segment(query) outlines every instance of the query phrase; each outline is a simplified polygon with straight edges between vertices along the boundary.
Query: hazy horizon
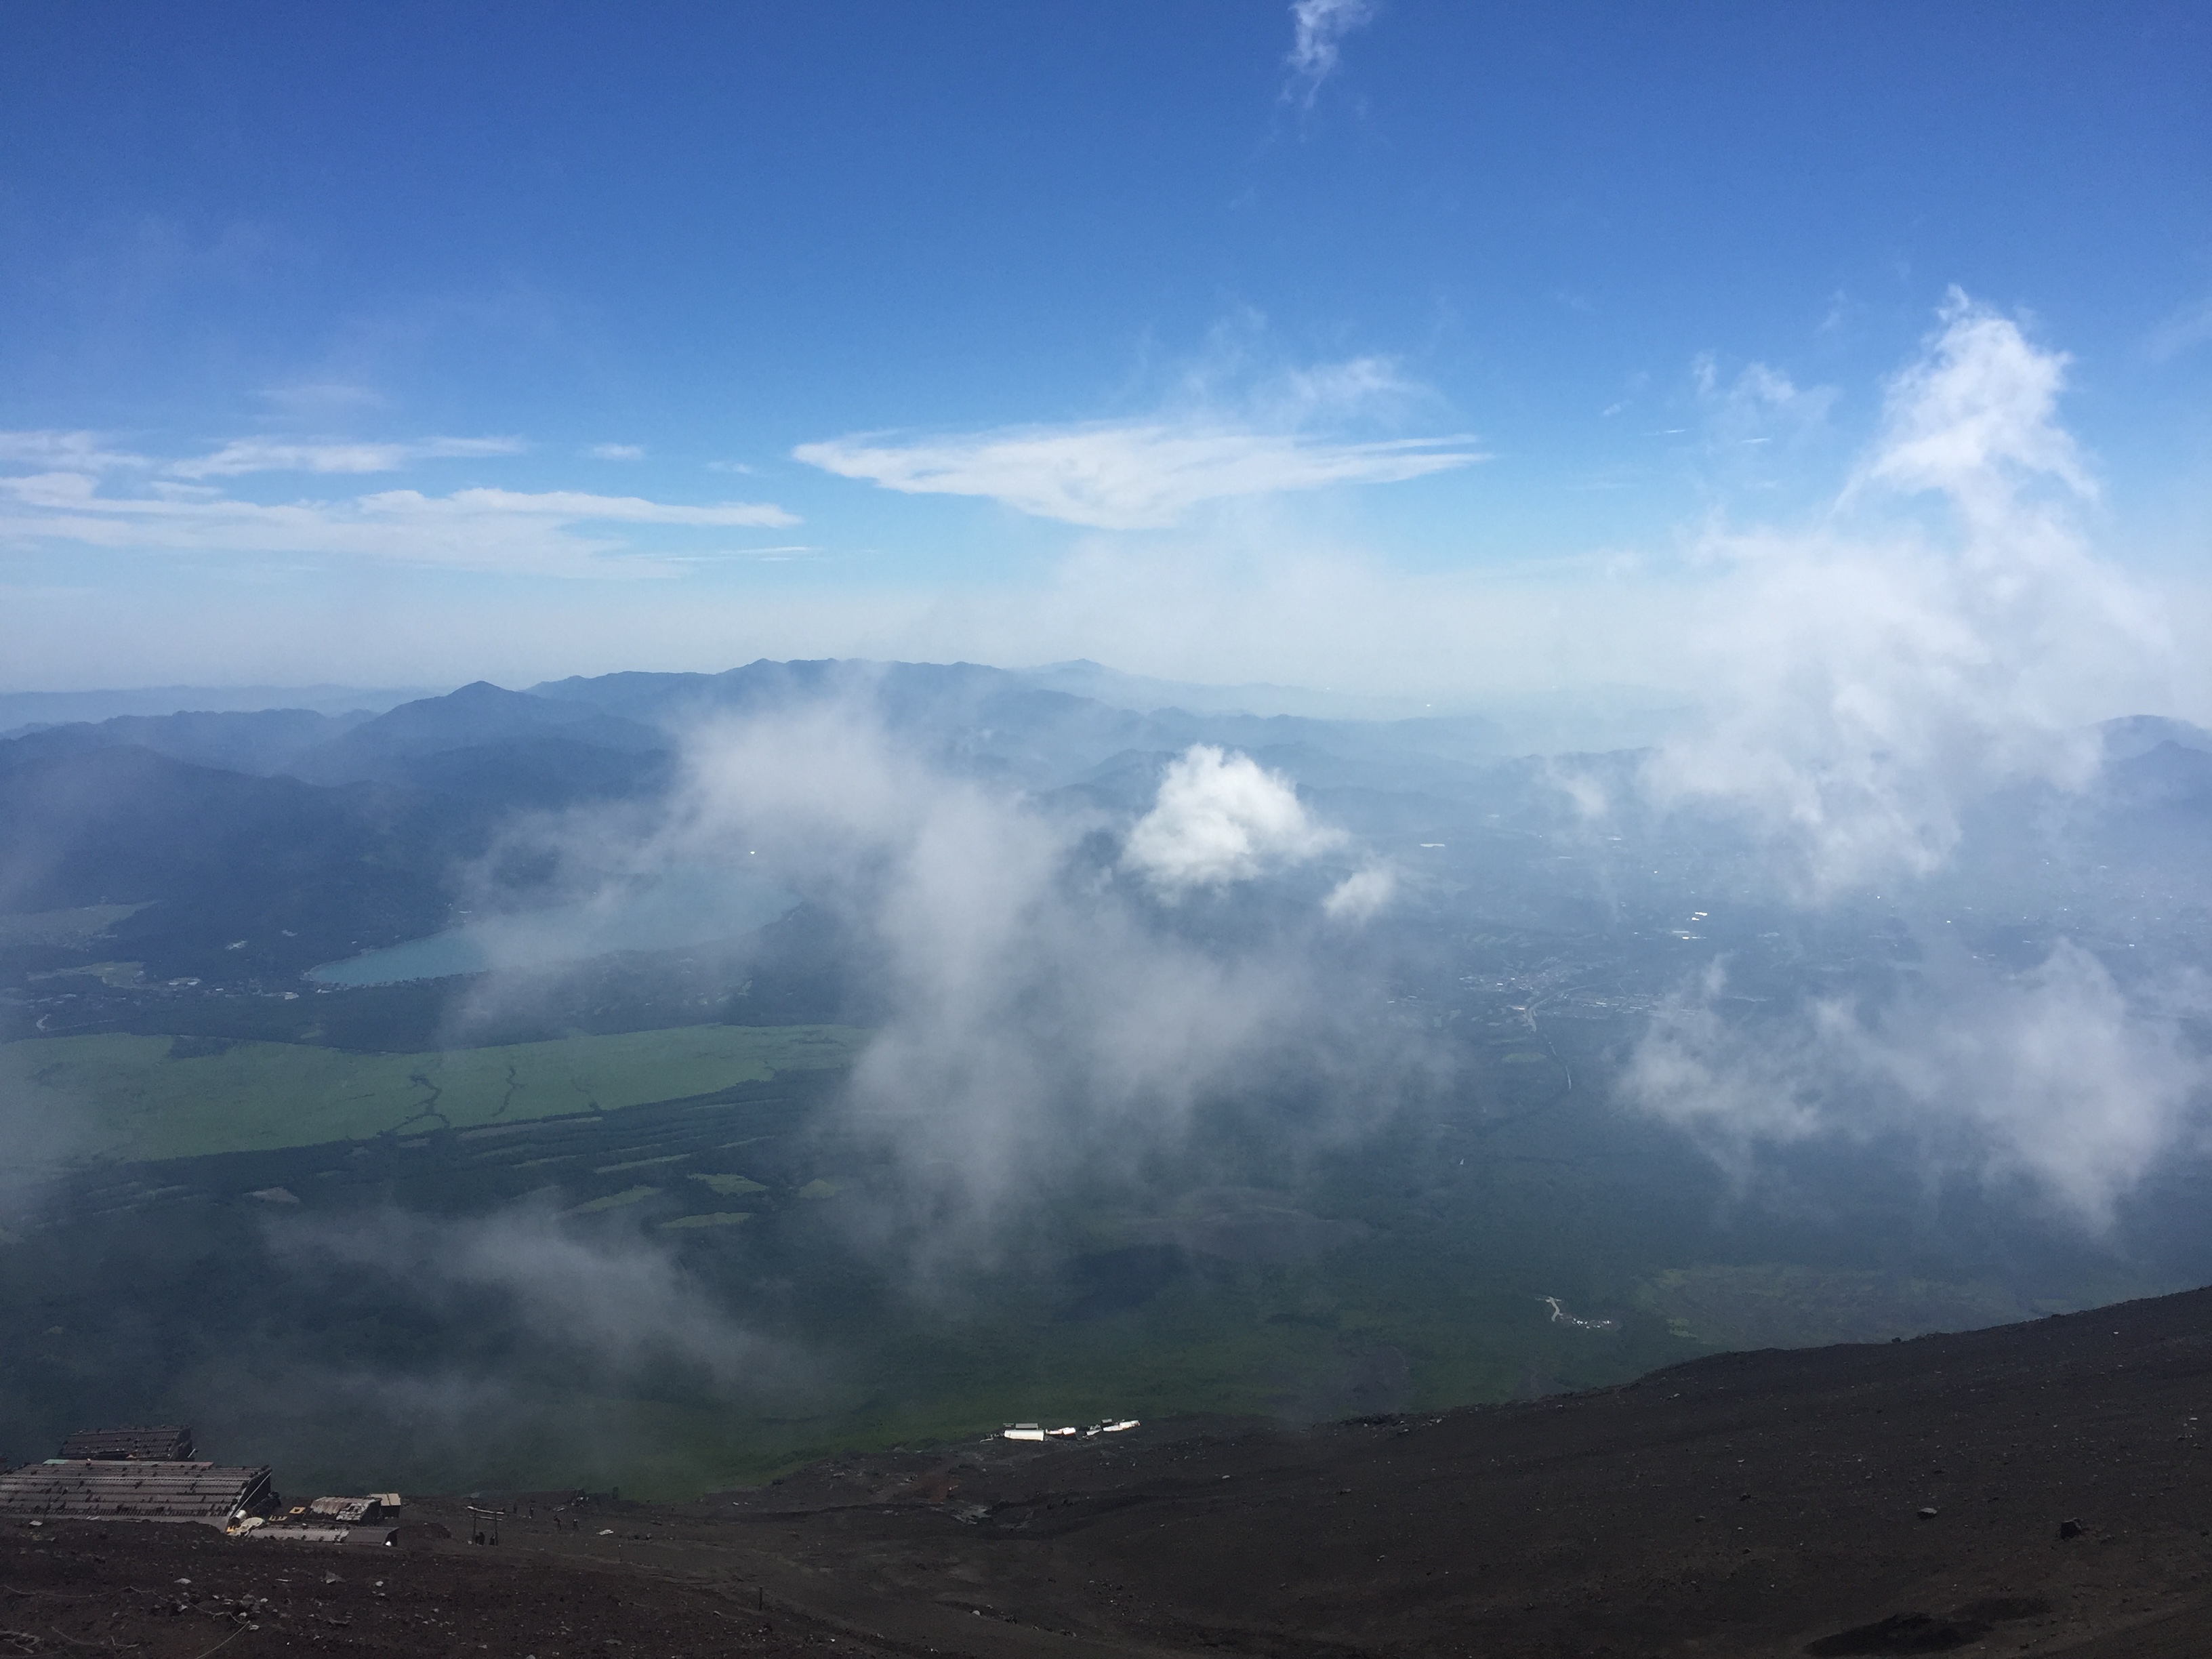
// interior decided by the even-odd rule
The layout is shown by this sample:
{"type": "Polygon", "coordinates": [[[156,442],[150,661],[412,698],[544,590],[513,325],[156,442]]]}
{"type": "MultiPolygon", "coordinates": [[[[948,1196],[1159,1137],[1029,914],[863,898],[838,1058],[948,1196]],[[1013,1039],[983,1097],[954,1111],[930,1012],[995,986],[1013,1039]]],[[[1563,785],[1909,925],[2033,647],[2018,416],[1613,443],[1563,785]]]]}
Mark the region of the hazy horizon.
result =
{"type": "MultiPolygon", "coordinates": [[[[446,684],[829,657],[1030,665],[1085,658],[1174,681],[1283,684],[1457,705],[1608,682],[1702,692],[1767,566],[1962,557],[1958,468],[2051,497],[2109,590],[2180,637],[2212,621],[2202,565],[2212,408],[2199,10],[2182,6],[1894,11],[1553,9],[1540,19],[1349,0],[1236,5],[1048,14],[984,4],[921,17],[878,5],[860,37],[823,18],[679,9],[636,33],[588,10],[562,31],[475,31],[437,9],[239,11],[222,51],[178,15],[131,3],[24,18],[1,117],[15,137],[0,280],[0,689],[55,690],[162,683],[446,684]]],[[[2201,655],[2086,623],[2054,672],[2072,716],[2212,714],[2201,655]]]]}

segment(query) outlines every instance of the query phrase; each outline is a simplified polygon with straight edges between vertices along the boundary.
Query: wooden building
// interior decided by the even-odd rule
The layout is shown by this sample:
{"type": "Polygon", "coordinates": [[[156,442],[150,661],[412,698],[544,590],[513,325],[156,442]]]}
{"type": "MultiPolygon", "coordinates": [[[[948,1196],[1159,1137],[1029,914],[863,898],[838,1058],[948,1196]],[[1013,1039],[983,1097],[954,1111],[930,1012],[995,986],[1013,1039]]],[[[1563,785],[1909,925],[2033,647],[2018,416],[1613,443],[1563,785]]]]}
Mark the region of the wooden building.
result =
{"type": "Polygon", "coordinates": [[[236,1467],[182,1460],[55,1459],[0,1474],[0,1515],[19,1520],[78,1519],[195,1522],[225,1528],[245,1516],[264,1513],[275,1504],[269,1467],[236,1467]]]}
{"type": "Polygon", "coordinates": [[[69,1437],[59,1451],[62,1458],[71,1460],[186,1462],[194,1459],[195,1450],[191,1428],[172,1425],[81,1431],[69,1437]]]}

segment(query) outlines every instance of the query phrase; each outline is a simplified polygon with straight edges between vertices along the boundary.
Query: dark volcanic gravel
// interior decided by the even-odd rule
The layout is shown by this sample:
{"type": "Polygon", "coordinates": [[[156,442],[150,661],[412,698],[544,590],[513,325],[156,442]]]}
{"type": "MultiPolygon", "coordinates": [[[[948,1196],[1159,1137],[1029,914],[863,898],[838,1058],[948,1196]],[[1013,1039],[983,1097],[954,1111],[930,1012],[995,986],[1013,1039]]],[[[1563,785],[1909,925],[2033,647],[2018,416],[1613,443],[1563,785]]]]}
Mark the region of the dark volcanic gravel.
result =
{"type": "MultiPolygon", "coordinates": [[[[2212,1291],[2013,1327],[1899,1344],[1723,1356],[1656,1374],[1626,1388],[1524,1405],[1289,1429],[1194,1419],[1045,1449],[987,1440],[939,1453],[844,1456],[766,1487],[678,1506],[604,1506],[580,1533],[510,1519],[498,1547],[413,1535],[398,1549],[255,1543],[184,1526],[0,1526],[0,1655],[100,1650],[167,1656],[309,1652],[660,1656],[784,1652],[1101,1656],[1226,1650],[1300,1659],[1364,1654],[1611,1655],[2081,1654],[2087,1659],[2160,1659],[2212,1652],[2212,1474],[2200,1413],[2212,1405],[2212,1291]]],[[[410,1533],[441,1519],[465,1537],[459,1504],[410,1504],[410,1533]]]]}

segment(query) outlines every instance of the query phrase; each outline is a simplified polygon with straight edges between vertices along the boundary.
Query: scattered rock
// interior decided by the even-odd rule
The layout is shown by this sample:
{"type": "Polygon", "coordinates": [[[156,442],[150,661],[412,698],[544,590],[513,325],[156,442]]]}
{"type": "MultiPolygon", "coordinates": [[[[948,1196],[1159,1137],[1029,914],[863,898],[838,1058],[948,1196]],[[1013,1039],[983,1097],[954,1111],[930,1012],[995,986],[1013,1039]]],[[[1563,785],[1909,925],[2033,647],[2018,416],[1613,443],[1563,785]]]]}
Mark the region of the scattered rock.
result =
{"type": "Polygon", "coordinates": [[[2062,1519],[2058,1528],[2058,1538],[2063,1540],[2074,1539],[2081,1535],[2083,1529],[2078,1519],[2062,1519]]]}

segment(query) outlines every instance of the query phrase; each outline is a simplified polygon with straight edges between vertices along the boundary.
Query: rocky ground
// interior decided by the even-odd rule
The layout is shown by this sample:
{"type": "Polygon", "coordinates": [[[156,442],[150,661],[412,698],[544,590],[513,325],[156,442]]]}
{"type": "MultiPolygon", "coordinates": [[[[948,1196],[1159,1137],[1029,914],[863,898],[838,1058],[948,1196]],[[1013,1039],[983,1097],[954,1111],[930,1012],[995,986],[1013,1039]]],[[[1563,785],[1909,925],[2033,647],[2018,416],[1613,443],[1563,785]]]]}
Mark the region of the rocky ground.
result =
{"type": "Polygon", "coordinates": [[[234,1540],[190,1525],[0,1526],[0,1656],[100,1650],[161,1656],[300,1653],[676,1656],[784,1652],[1103,1656],[1226,1650],[1300,1659],[1368,1654],[1699,1656],[1952,1652],[2142,1659],[2212,1652],[2212,1292],[2196,1292],[2035,1323],[1896,1344],[1724,1356],[1653,1375],[1630,1387],[1527,1404],[1290,1430],[1275,1424],[1189,1420],[1043,1448],[989,1439],[946,1451],[842,1457],[762,1488],[670,1507],[608,1503],[552,1514],[550,1497],[510,1498],[498,1544],[475,1544],[460,1502],[411,1502],[394,1548],[234,1540]]]}

